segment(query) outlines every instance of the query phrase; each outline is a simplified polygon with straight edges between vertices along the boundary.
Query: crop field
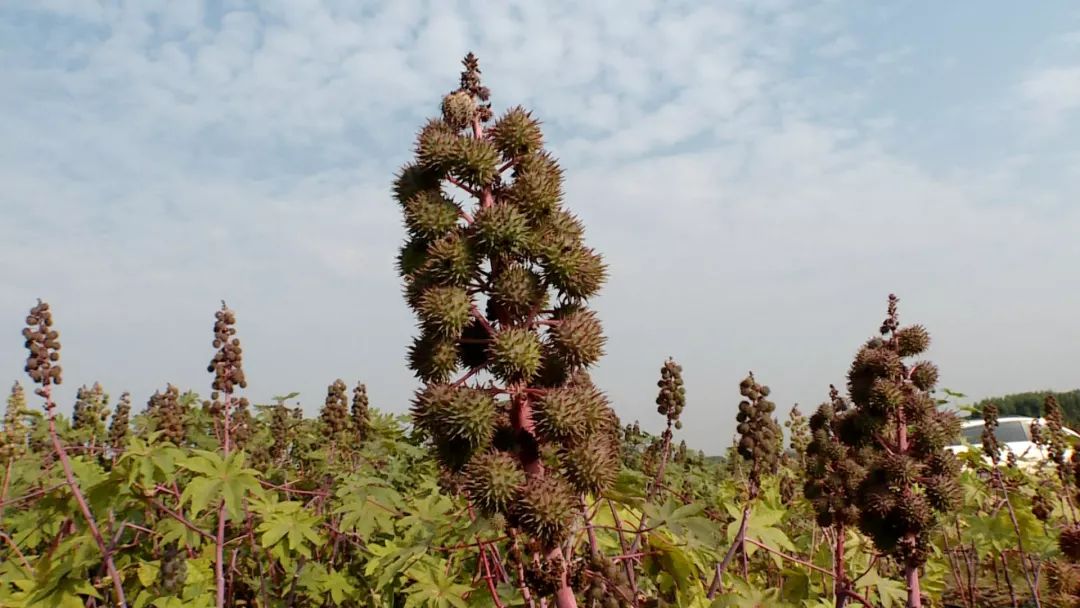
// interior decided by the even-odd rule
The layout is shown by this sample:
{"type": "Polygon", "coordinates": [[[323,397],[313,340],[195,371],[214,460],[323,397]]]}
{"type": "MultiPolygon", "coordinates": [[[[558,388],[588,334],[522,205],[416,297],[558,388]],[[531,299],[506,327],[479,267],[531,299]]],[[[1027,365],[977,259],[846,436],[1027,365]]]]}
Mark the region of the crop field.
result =
{"type": "Polygon", "coordinates": [[[623,420],[589,371],[606,353],[602,318],[589,306],[608,278],[609,266],[562,195],[565,168],[547,151],[539,117],[518,105],[496,115],[474,54],[463,60],[460,84],[441,99],[441,111],[418,128],[411,161],[388,177],[407,233],[396,260],[404,301],[415,316],[417,331],[404,361],[418,383],[407,415],[392,415],[371,406],[363,379],[328,379],[325,401],[316,417],[306,417],[292,393],[265,403],[250,402],[244,365],[244,310],[206,310],[206,384],[202,387],[161,386],[145,404],[95,383],[80,387],[73,409],[56,402],[53,389],[64,381],[64,311],[43,301],[27,302],[25,319],[9,319],[8,341],[21,320],[27,367],[8,395],[0,439],[0,607],[193,607],[609,608],[1040,607],[1080,606],[1080,457],[1074,454],[1063,408],[1053,394],[1040,395],[1031,440],[1047,457],[1028,463],[999,441],[997,405],[966,406],[938,384],[938,367],[924,357],[933,331],[904,316],[901,298],[881,293],[880,326],[865,328],[866,341],[853,344],[845,383],[824,391],[816,408],[779,408],[768,379],[751,372],[727,394],[710,397],[737,407],[737,436],[726,453],[707,457],[679,439],[687,396],[681,364],[672,359],[656,361],[655,420],[664,430],[656,436],[641,430],[640,421],[623,420]],[[962,418],[977,418],[984,427],[969,450],[958,450],[962,418]]]}

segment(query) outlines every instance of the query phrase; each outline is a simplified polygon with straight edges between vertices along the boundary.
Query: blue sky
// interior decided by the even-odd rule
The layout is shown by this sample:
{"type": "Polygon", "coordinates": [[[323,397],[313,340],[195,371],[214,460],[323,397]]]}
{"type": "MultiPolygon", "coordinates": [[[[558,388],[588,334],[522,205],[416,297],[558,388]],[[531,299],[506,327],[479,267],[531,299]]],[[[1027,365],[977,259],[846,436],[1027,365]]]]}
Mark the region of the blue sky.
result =
{"type": "Polygon", "coordinates": [[[213,312],[223,297],[236,311],[254,401],[295,390],[314,413],[334,378],[366,381],[376,406],[402,412],[415,385],[403,361],[414,328],[392,265],[404,229],[388,189],[394,170],[409,157],[415,131],[456,84],[461,56],[476,51],[497,110],[524,103],[544,121],[548,142],[567,170],[567,204],[586,221],[588,239],[609,261],[612,279],[596,303],[609,337],[609,353],[595,372],[623,419],[659,428],[653,402],[659,367],[669,354],[684,364],[689,397],[684,438],[694,447],[717,452],[730,442],[739,379],[749,370],[772,387],[782,413],[795,401],[809,411],[840,383],[855,349],[878,327],[889,291],[900,295],[902,320],[928,325],[945,385],[978,397],[1002,392],[1080,386],[1080,201],[1080,11],[1072,2],[886,3],[827,1],[634,2],[286,2],[134,3],[13,0],[0,9],[0,322],[9,329],[0,347],[0,371],[21,378],[20,322],[37,296],[52,302],[64,342],[65,401],[78,385],[99,380],[115,395],[130,389],[139,403],[167,382],[207,392],[213,312]]]}

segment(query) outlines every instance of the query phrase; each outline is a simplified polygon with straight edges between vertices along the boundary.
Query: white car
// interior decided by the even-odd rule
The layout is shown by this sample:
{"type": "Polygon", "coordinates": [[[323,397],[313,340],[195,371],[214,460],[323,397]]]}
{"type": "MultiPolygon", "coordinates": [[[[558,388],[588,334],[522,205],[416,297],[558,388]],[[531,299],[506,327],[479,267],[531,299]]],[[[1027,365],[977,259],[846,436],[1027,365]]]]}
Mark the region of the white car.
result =
{"type": "MultiPolygon", "coordinates": [[[[1015,416],[999,418],[995,435],[1002,449],[1002,463],[1006,458],[1007,451],[1011,451],[1016,455],[1019,466],[1026,469],[1031,468],[1041,461],[1048,459],[1048,452],[1045,446],[1041,447],[1033,442],[1031,436],[1031,424],[1037,422],[1044,434],[1046,432],[1045,419],[1015,416]]],[[[963,421],[961,431],[961,444],[949,446],[946,449],[959,454],[969,449],[982,450],[983,420],[976,420],[963,421]]],[[[1069,444],[1065,452],[1065,459],[1071,458],[1072,446],[1080,442],[1080,434],[1068,428],[1062,428],[1069,444]]],[[[990,459],[984,456],[988,463],[990,459]]]]}

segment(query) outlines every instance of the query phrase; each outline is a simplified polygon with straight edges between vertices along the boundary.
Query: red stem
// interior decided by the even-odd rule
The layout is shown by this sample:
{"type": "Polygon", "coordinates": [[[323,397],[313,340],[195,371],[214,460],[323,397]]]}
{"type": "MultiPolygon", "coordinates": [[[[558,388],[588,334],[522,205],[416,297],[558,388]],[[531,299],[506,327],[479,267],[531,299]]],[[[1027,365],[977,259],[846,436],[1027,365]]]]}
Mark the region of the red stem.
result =
{"type": "Polygon", "coordinates": [[[122,579],[116,567],[111,554],[106,545],[94,518],[77,483],[68,457],[58,437],[55,421],[54,404],[51,397],[51,386],[46,385],[40,393],[45,397],[48,420],[48,429],[52,445],[64,471],[66,481],[86,521],[91,534],[100,550],[107,570],[112,581],[117,604],[123,608],[127,606],[123,588],[122,579]]]}

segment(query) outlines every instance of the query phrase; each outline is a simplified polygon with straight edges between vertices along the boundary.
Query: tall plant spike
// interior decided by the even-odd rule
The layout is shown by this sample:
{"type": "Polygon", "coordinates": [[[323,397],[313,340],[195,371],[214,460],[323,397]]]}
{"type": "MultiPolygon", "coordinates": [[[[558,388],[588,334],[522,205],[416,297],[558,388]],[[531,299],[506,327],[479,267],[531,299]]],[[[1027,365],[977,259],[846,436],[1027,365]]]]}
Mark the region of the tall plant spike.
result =
{"type": "Polygon", "coordinates": [[[605,341],[598,318],[586,305],[605,281],[606,268],[599,254],[585,244],[582,223],[562,207],[562,169],[545,149],[540,123],[526,110],[514,107],[495,119],[475,55],[464,58],[460,86],[443,97],[440,117],[429,120],[416,136],[415,159],[399,171],[392,189],[404,216],[407,239],[397,260],[408,304],[416,314],[419,332],[409,351],[410,367],[425,385],[417,394],[413,409],[414,423],[430,437],[435,451],[447,472],[464,477],[463,487],[475,503],[504,517],[517,532],[525,534],[559,575],[553,591],[559,608],[576,605],[560,545],[580,517],[575,494],[605,492],[619,468],[619,423],[602,392],[594,386],[585,371],[602,356],[605,341]],[[544,466],[540,453],[549,454],[559,466],[544,466]]]}
{"type": "Polygon", "coordinates": [[[908,586],[908,607],[922,606],[918,571],[930,555],[930,538],[939,514],[954,510],[961,497],[957,479],[959,464],[954,455],[945,449],[959,432],[959,421],[953,413],[939,410],[931,392],[936,384],[938,373],[936,366],[925,360],[909,361],[929,348],[929,333],[920,325],[901,327],[898,320],[896,296],[890,294],[886,319],[880,329],[880,337],[871,338],[858,352],[848,372],[848,390],[853,407],[840,416],[838,428],[840,438],[855,454],[866,471],[856,498],[860,529],[873,540],[878,549],[903,564],[908,586]]]}

